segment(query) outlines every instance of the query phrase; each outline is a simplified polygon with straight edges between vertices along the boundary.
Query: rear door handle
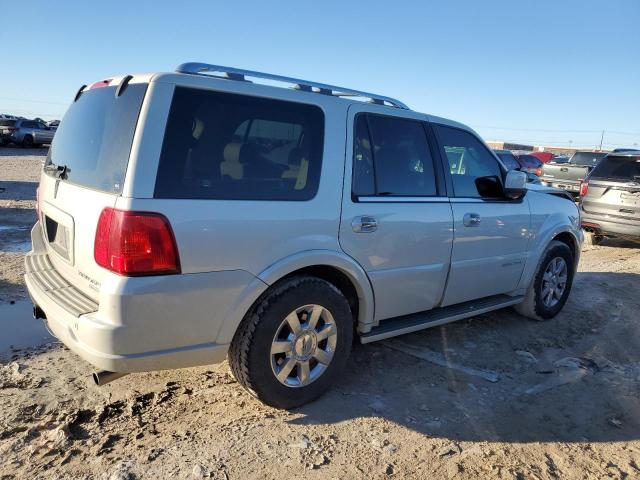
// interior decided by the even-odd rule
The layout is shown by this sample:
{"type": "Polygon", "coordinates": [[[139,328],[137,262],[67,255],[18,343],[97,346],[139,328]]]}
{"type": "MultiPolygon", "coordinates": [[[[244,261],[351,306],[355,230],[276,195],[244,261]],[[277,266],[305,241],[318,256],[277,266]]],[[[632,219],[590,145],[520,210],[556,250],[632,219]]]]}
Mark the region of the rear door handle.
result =
{"type": "Polygon", "coordinates": [[[355,217],[352,222],[352,228],[354,232],[359,233],[368,233],[373,232],[377,230],[378,224],[377,220],[373,217],[369,216],[361,216],[359,217],[355,217]]]}
{"type": "Polygon", "coordinates": [[[466,213],[463,218],[463,225],[467,227],[472,227],[479,226],[481,222],[481,219],[479,214],[473,213],[466,213]]]}

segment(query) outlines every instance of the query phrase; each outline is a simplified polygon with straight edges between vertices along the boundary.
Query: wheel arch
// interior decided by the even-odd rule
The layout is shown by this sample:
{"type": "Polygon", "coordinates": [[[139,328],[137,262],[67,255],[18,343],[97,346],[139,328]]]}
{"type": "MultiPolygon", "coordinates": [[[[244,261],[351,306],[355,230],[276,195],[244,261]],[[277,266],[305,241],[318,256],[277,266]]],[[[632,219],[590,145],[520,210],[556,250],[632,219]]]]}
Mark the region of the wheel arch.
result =
{"type": "Polygon", "coordinates": [[[518,287],[518,291],[522,293],[526,292],[534,276],[543,255],[550,243],[555,240],[566,244],[570,249],[573,255],[574,261],[574,271],[576,270],[579,262],[581,247],[584,238],[581,230],[568,222],[551,222],[553,216],[551,216],[545,226],[539,230],[533,241],[521,280],[518,287]]]}
{"type": "Polygon", "coordinates": [[[368,277],[362,267],[350,257],[343,253],[329,250],[312,250],[298,253],[281,260],[270,266],[258,275],[259,279],[270,286],[283,279],[296,275],[309,275],[321,278],[335,285],[345,296],[349,302],[359,331],[366,332],[371,328],[374,316],[374,296],[371,284],[368,277]]]}

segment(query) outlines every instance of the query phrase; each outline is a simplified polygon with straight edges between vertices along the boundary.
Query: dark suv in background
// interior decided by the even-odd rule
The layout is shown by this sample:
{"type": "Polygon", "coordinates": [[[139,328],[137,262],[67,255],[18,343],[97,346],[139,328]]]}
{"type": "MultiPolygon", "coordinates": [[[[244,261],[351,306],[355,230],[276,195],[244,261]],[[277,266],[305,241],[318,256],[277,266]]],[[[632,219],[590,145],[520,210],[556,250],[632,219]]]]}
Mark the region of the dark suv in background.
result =
{"type": "Polygon", "coordinates": [[[598,244],[605,237],[631,237],[640,240],[640,151],[625,151],[616,153],[611,153],[602,159],[581,184],[580,189],[580,206],[582,227],[589,233],[591,243],[598,244]]]}

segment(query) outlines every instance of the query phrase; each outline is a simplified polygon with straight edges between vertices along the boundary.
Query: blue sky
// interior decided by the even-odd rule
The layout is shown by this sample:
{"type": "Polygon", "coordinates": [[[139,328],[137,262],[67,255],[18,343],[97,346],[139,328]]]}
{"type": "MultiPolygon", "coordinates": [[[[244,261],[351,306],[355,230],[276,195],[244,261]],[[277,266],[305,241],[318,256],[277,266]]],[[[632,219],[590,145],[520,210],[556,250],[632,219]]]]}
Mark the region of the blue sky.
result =
{"type": "Polygon", "coordinates": [[[497,139],[543,144],[594,146],[600,141],[600,130],[605,129],[605,147],[640,145],[640,0],[548,0],[526,1],[476,0],[324,2],[278,1],[265,2],[175,1],[121,1],[97,2],[0,0],[0,42],[4,53],[0,62],[0,112],[59,119],[80,85],[120,73],[172,70],[183,61],[200,61],[282,74],[365,90],[399,98],[415,110],[451,118],[473,126],[486,140],[497,139]]]}

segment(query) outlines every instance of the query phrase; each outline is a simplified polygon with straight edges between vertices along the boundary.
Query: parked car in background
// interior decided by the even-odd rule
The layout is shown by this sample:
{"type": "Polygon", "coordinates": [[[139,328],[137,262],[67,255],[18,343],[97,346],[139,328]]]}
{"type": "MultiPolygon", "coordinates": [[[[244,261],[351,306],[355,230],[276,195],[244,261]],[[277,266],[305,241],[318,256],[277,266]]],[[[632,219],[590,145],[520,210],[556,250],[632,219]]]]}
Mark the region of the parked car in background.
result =
{"type": "Polygon", "coordinates": [[[601,159],[606,156],[606,152],[577,151],[573,154],[568,163],[562,164],[551,162],[544,165],[543,169],[542,182],[547,185],[563,189],[577,197],[580,190],[580,184],[601,159]]]}
{"type": "Polygon", "coordinates": [[[38,192],[38,220],[31,232],[32,250],[25,258],[25,280],[38,317],[45,318],[49,329],[72,350],[103,371],[95,375],[98,385],[133,372],[213,364],[227,359],[240,385],[269,405],[288,409],[314,400],[342,376],[355,337],[365,344],[510,306],[536,321],[554,318],[567,302],[583,241],[577,205],[555,189],[526,183],[525,173],[507,170],[473,130],[458,122],[415,112],[396,99],[307,81],[213,65],[181,64],[177,72],[114,77],[80,90],[61,123],[42,172],[38,192]],[[292,88],[268,85],[274,78],[292,88]]]}
{"type": "Polygon", "coordinates": [[[60,122],[60,120],[54,120],[47,122],[47,126],[48,126],[55,129],[59,126],[60,122]]]}
{"type": "Polygon", "coordinates": [[[543,162],[536,157],[532,155],[528,154],[518,155],[515,157],[521,166],[521,170],[535,175],[538,177],[542,177],[543,166],[543,162]]]}
{"type": "Polygon", "coordinates": [[[613,150],[612,153],[627,152],[636,152],[640,151],[639,149],[635,148],[617,148],[613,150]]]}
{"type": "Polygon", "coordinates": [[[493,150],[504,163],[508,170],[517,170],[525,172],[527,175],[527,181],[530,183],[540,183],[539,176],[535,173],[534,173],[523,167],[523,163],[518,160],[518,156],[513,153],[509,150],[493,150]]]}
{"type": "Polygon", "coordinates": [[[555,156],[553,153],[549,152],[531,152],[529,155],[533,156],[537,158],[543,163],[547,163],[553,160],[554,160],[555,156]]]}
{"type": "Polygon", "coordinates": [[[35,120],[9,120],[5,119],[0,121],[0,144],[5,145],[12,143],[26,147],[32,147],[51,143],[55,133],[55,129],[50,127],[43,123],[35,120]]]}
{"type": "Polygon", "coordinates": [[[581,225],[589,233],[591,244],[599,244],[603,238],[608,236],[640,238],[640,151],[622,151],[606,155],[581,184],[580,195],[581,225]]]}

